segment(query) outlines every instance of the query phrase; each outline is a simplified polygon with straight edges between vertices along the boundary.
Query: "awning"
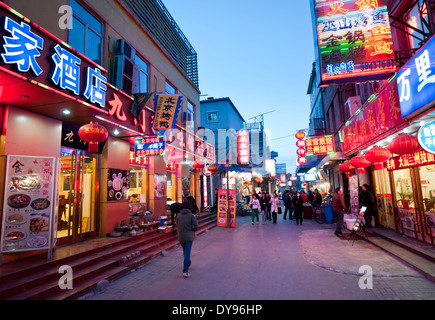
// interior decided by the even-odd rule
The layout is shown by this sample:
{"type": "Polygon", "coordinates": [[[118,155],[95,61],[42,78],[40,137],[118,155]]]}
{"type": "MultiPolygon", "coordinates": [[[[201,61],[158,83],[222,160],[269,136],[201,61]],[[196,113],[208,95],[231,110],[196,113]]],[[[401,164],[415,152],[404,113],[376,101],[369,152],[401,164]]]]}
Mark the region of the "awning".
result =
{"type": "Polygon", "coordinates": [[[335,165],[337,161],[342,161],[347,159],[344,156],[343,152],[337,152],[335,153],[327,154],[320,162],[316,167],[318,170],[323,169],[323,170],[327,170],[331,168],[335,165]]]}
{"type": "Polygon", "coordinates": [[[304,164],[297,167],[296,169],[296,173],[304,173],[308,172],[311,168],[315,167],[322,161],[320,160],[311,160],[304,164]]]}

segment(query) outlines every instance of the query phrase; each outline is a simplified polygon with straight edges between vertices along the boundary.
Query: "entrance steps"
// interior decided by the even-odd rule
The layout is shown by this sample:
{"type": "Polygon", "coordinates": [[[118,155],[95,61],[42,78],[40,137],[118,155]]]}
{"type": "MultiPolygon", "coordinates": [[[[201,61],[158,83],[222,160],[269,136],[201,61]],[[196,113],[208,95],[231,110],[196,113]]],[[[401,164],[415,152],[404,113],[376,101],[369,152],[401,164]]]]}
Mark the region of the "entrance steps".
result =
{"type": "Polygon", "coordinates": [[[368,237],[367,240],[374,245],[392,255],[404,263],[420,273],[430,280],[435,282],[435,250],[434,246],[429,245],[396,233],[395,231],[381,228],[374,228],[367,231],[377,236],[375,237],[368,237]]]}
{"type": "MultiPolygon", "coordinates": [[[[13,262],[0,266],[0,300],[59,300],[76,299],[93,292],[97,284],[105,280],[112,282],[140,267],[167,251],[174,249],[178,244],[177,235],[171,232],[167,233],[159,233],[156,229],[133,237],[107,238],[100,238],[69,246],[58,248],[54,251],[53,259],[47,260],[46,254],[41,256],[13,262]],[[60,289],[59,280],[64,274],[59,272],[59,268],[64,265],[71,266],[73,273],[73,289],[60,289]]],[[[217,219],[216,214],[202,214],[197,217],[199,226],[198,235],[217,226],[217,219]]]]}

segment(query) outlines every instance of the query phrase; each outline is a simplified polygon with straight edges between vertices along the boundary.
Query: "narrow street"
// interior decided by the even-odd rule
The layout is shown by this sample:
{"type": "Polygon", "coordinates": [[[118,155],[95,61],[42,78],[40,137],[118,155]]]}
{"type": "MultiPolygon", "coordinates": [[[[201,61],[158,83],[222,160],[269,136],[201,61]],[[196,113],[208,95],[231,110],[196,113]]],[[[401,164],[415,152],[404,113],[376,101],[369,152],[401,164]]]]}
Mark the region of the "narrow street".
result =
{"type": "Polygon", "coordinates": [[[435,299],[435,284],[378,248],[363,240],[343,240],[334,235],[335,224],[318,224],[311,220],[305,220],[303,226],[297,226],[294,221],[284,220],[280,214],[277,224],[251,225],[251,217],[237,217],[237,225],[235,229],[215,228],[195,239],[192,250],[192,259],[191,278],[185,280],[182,276],[182,251],[179,247],[110,285],[104,292],[82,298],[89,300],[307,300],[313,299],[332,300],[414,300],[435,299]],[[359,283],[370,283],[361,279],[368,271],[359,272],[361,266],[368,266],[373,270],[372,289],[361,289],[359,283]]]}

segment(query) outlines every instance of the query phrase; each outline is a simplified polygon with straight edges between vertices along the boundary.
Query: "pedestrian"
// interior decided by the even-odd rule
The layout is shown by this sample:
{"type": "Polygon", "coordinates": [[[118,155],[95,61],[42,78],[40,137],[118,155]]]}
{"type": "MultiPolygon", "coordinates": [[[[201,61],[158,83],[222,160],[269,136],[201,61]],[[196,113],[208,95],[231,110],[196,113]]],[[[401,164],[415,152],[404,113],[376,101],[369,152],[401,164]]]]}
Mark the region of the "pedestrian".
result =
{"type": "Polygon", "coordinates": [[[314,207],[316,208],[320,208],[322,203],[322,197],[317,188],[316,190],[315,188],[314,193],[314,207]]]}
{"type": "Polygon", "coordinates": [[[191,265],[191,260],[190,258],[193,241],[195,237],[195,231],[199,228],[197,220],[194,214],[191,212],[189,202],[182,202],[180,213],[177,216],[177,224],[178,240],[183,249],[183,254],[184,258],[183,265],[183,278],[189,278],[190,276],[189,269],[191,265]]]}
{"type": "Polygon", "coordinates": [[[273,219],[273,224],[275,224],[277,223],[277,219],[278,207],[280,203],[279,198],[278,198],[276,193],[273,193],[272,197],[270,201],[271,206],[271,210],[273,219]]]}
{"type": "Polygon", "coordinates": [[[218,188],[215,188],[214,201],[213,205],[213,209],[214,213],[217,213],[218,202],[218,198],[219,190],[218,188]]]}
{"type": "Polygon", "coordinates": [[[254,193],[251,200],[249,205],[251,209],[252,217],[252,225],[254,225],[255,217],[257,220],[257,225],[259,222],[259,210],[261,210],[261,206],[260,202],[258,198],[258,194],[254,193]]]}
{"type": "Polygon", "coordinates": [[[175,221],[175,220],[181,209],[181,206],[182,204],[178,202],[175,202],[170,205],[171,216],[171,220],[174,225],[175,221]]]}
{"type": "Polygon", "coordinates": [[[272,220],[271,213],[271,198],[270,194],[266,192],[265,194],[266,194],[265,198],[266,204],[267,220],[272,220]]]}
{"type": "Polygon", "coordinates": [[[367,208],[365,212],[364,213],[364,218],[365,222],[364,227],[371,227],[372,218],[374,215],[374,201],[373,196],[371,191],[371,187],[367,184],[363,184],[362,188],[361,201],[361,205],[367,208]]]}
{"type": "Polygon", "coordinates": [[[189,208],[193,214],[195,214],[199,212],[199,210],[197,206],[196,201],[192,195],[190,194],[188,194],[186,198],[187,201],[189,205],[189,208]]]}
{"type": "Polygon", "coordinates": [[[286,220],[287,212],[289,212],[289,219],[292,220],[292,199],[290,194],[288,190],[286,190],[283,195],[283,200],[285,208],[284,213],[284,220],[286,220]]]}
{"type": "Polygon", "coordinates": [[[342,229],[344,217],[344,213],[346,212],[346,208],[342,195],[342,191],[340,188],[336,188],[335,193],[332,198],[332,204],[334,212],[336,216],[336,227],[335,234],[340,237],[342,237],[342,229]]]}
{"type": "Polygon", "coordinates": [[[266,192],[263,192],[261,198],[259,199],[261,207],[261,212],[262,222],[263,226],[266,222],[267,214],[267,205],[266,192]]]}
{"type": "Polygon", "coordinates": [[[310,203],[312,205],[314,204],[314,200],[315,198],[313,193],[310,189],[308,192],[307,200],[309,204],[310,203]]]}
{"type": "Polygon", "coordinates": [[[297,223],[295,224],[298,225],[299,225],[299,220],[301,225],[302,225],[303,215],[303,204],[304,202],[302,196],[300,192],[297,192],[296,195],[293,200],[294,215],[297,223]]]}
{"type": "Polygon", "coordinates": [[[308,198],[307,193],[306,195],[305,191],[303,191],[301,192],[301,196],[304,204],[305,203],[306,203],[308,198]]]}

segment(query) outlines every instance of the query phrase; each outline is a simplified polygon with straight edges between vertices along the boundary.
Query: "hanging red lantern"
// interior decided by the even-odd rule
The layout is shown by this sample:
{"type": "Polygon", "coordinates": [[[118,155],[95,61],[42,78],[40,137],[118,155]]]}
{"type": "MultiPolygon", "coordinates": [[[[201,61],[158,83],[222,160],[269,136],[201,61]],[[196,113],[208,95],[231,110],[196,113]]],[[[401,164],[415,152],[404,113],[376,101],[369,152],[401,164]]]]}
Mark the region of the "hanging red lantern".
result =
{"type": "Polygon", "coordinates": [[[102,126],[95,122],[92,121],[88,124],[84,125],[79,129],[78,134],[83,141],[88,142],[88,152],[98,152],[98,143],[102,142],[107,139],[108,135],[107,129],[103,126],[102,126]]]}
{"type": "Polygon", "coordinates": [[[412,154],[420,149],[420,146],[418,140],[415,136],[407,134],[399,134],[398,136],[394,138],[390,144],[388,146],[388,150],[392,153],[400,155],[408,154],[412,154]]]}
{"type": "Polygon", "coordinates": [[[209,171],[213,174],[217,172],[219,169],[219,167],[213,164],[214,165],[211,165],[207,167],[208,171],[209,171]]]}
{"type": "Polygon", "coordinates": [[[355,170],[355,167],[348,161],[346,161],[341,164],[340,164],[339,168],[342,172],[346,173],[346,177],[351,177],[352,175],[351,171],[355,170]]]}
{"type": "Polygon", "coordinates": [[[258,177],[254,179],[256,180],[255,181],[259,183],[263,182],[262,181],[262,179],[258,177]]]}
{"type": "Polygon", "coordinates": [[[350,160],[350,164],[356,168],[357,168],[358,174],[364,174],[365,172],[365,168],[369,167],[371,164],[371,162],[366,159],[364,155],[361,154],[354,157],[350,160]]]}
{"type": "Polygon", "coordinates": [[[390,159],[391,155],[391,153],[388,149],[375,146],[369,150],[365,153],[365,158],[369,161],[375,164],[375,170],[382,170],[383,168],[383,163],[389,159],[390,159]]]}
{"type": "Polygon", "coordinates": [[[196,172],[200,172],[200,171],[204,166],[204,162],[203,162],[200,160],[196,160],[192,163],[192,167],[196,169],[196,172]]]}

